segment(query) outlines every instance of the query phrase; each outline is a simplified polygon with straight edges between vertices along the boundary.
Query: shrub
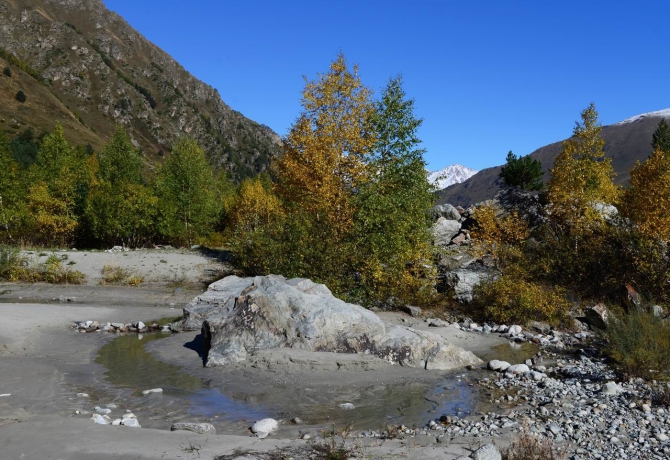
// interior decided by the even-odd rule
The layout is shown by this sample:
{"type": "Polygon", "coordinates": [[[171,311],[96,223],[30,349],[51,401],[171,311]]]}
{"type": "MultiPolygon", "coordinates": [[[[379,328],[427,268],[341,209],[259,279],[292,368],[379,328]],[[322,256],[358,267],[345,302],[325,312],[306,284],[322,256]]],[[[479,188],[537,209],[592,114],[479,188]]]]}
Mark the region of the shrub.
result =
{"type": "Polygon", "coordinates": [[[22,260],[19,254],[19,249],[4,245],[0,245],[0,280],[16,281],[15,277],[21,268],[22,260]]]}
{"type": "Polygon", "coordinates": [[[531,433],[529,429],[525,426],[518,438],[513,440],[510,445],[503,453],[503,459],[508,460],[565,460],[567,457],[565,450],[554,445],[551,439],[538,436],[538,435],[531,433]]]}
{"type": "Polygon", "coordinates": [[[619,364],[622,373],[626,378],[633,377],[652,378],[666,377],[670,366],[670,326],[659,317],[648,311],[635,309],[625,314],[611,317],[608,321],[606,334],[609,340],[608,351],[611,357],[619,364]]]}
{"type": "Polygon", "coordinates": [[[111,264],[105,264],[101,271],[102,278],[101,279],[100,284],[125,284],[131,286],[138,286],[146,280],[143,276],[131,272],[117,265],[111,264]]]}
{"type": "Polygon", "coordinates": [[[559,324],[565,321],[571,304],[566,298],[564,291],[557,287],[547,287],[513,276],[502,276],[497,279],[483,283],[475,288],[475,308],[479,308],[485,317],[500,323],[526,323],[530,321],[542,321],[554,324],[559,324]]]}
{"type": "Polygon", "coordinates": [[[16,94],[15,99],[16,97],[16,100],[22,103],[24,103],[25,102],[27,98],[25,94],[22,90],[19,90],[16,94]]]}
{"type": "Polygon", "coordinates": [[[6,66],[3,70],[4,75],[9,76],[7,77],[12,77],[12,72],[10,67],[6,66]]]}
{"type": "Polygon", "coordinates": [[[40,268],[41,281],[53,284],[82,284],[85,279],[85,275],[79,271],[71,270],[63,266],[61,258],[55,254],[48,257],[44,265],[40,268]]]}

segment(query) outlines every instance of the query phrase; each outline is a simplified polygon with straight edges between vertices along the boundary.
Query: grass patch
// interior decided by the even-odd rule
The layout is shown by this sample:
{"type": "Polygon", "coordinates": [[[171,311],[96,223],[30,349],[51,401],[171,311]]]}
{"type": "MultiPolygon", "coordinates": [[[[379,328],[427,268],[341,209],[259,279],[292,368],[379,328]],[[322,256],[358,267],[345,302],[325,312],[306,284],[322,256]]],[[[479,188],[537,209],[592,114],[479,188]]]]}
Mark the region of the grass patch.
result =
{"type": "Polygon", "coordinates": [[[616,316],[612,315],[608,321],[606,334],[608,341],[607,352],[618,364],[624,378],[637,377],[648,379],[667,379],[670,366],[670,325],[662,319],[646,309],[634,309],[627,313],[616,316]]]}
{"type": "Polygon", "coordinates": [[[135,274],[124,268],[113,264],[105,264],[101,270],[102,277],[100,283],[102,284],[138,286],[146,280],[143,276],[135,274]]]}
{"type": "Polygon", "coordinates": [[[0,246],[0,280],[14,282],[27,282],[31,283],[40,282],[44,282],[54,284],[82,284],[86,279],[84,274],[78,271],[63,266],[63,260],[55,254],[48,257],[44,263],[34,264],[30,264],[26,258],[21,256],[18,248],[7,246],[0,246]]]}
{"type": "Polygon", "coordinates": [[[502,452],[502,456],[503,460],[567,460],[567,454],[565,449],[553,443],[551,439],[538,436],[530,432],[525,426],[519,437],[513,440],[509,447],[502,452]]]}
{"type": "Polygon", "coordinates": [[[334,424],[330,430],[323,430],[322,435],[325,440],[321,443],[315,443],[310,446],[317,460],[346,460],[353,456],[354,449],[346,446],[347,439],[351,433],[353,427],[353,423],[352,423],[341,429],[336,429],[334,424]]]}

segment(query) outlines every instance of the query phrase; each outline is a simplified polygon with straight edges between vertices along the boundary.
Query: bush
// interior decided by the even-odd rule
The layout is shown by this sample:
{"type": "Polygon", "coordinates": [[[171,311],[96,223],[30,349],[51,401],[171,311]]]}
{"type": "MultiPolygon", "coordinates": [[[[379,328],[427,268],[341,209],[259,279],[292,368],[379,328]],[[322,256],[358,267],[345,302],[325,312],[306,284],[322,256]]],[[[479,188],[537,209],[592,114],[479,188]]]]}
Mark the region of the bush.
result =
{"type": "Polygon", "coordinates": [[[9,76],[7,77],[12,77],[12,72],[10,68],[11,67],[6,66],[3,71],[4,75],[9,76]]]}
{"type": "Polygon", "coordinates": [[[670,366],[670,326],[661,318],[648,311],[635,309],[623,315],[612,316],[608,321],[606,334],[609,340],[608,349],[609,354],[619,365],[621,371],[625,378],[636,377],[660,379],[658,377],[667,377],[670,366]]]}
{"type": "Polygon", "coordinates": [[[19,90],[16,94],[15,99],[16,97],[16,100],[22,103],[24,103],[25,102],[27,98],[25,94],[22,90],[19,90]]]}
{"type": "Polygon", "coordinates": [[[19,254],[19,249],[4,245],[0,245],[0,280],[14,281],[21,268],[22,260],[19,254]]]}
{"type": "Polygon", "coordinates": [[[541,321],[553,324],[559,324],[565,322],[571,303],[566,299],[565,294],[559,287],[547,287],[521,279],[516,276],[502,276],[496,280],[485,282],[475,288],[475,307],[480,309],[486,318],[501,323],[526,323],[530,321],[541,321]]]}
{"type": "Polygon", "coordinates": [[[117,265],[107,264],[103,266],[101,273],[102,276],[100,284],[125,284],[131,286],[137,286],[144,282],[145,278],[140,275],[134,274],[123,268],[117,265]]]}
{"type": "Polygon", "coordinates": [[[567,457],[565,450],[557,447],[553,443],[551,439],[538,436],[532,433],[525,425],[523,430],[517,439],[514,439],[510,445],[503,453],[503,459],[508,460],[565,460],[567,457]]]}

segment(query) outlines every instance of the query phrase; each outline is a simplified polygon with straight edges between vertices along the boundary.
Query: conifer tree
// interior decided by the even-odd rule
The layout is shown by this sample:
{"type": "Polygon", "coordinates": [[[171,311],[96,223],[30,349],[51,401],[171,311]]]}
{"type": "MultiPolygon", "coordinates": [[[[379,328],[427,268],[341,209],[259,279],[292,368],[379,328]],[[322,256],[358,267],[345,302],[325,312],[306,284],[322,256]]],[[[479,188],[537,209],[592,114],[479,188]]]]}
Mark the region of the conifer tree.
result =
{"type": "Polygon", "coordinates": [[[540,162],[529,155],[518,157],[509,150],[506,160],[506,164],[502,167],[499,175],[509,187],[518,187],[523,190],[535,191],[543,189],[543,184],[542,179],[543,175],[542,166],[540,162]]]}
{"type": "Polygon", "coordinates": [[[564,142],[562,152],[556,157],[547,191],[550,217],[560,225],[582,232],[588,232],[593,226],[602,221],[603,217],[597,208],[601,205],[616,204],[618,191],[612,180],[614,176],[610,159],[605,157],[604,141],[601,135],[602,127],[598,121],[598,114],[593,103],[581,113],[582,123],[576,123],[572,137],[564,142]]]}
{"type": "Polygon", "coordinates": [[[670,153],[670,128],[667,123],[665,119],[661,119],[657,128],[652,136],[652,149],[655,150],[659,149],[667,153],[670,153]]]}

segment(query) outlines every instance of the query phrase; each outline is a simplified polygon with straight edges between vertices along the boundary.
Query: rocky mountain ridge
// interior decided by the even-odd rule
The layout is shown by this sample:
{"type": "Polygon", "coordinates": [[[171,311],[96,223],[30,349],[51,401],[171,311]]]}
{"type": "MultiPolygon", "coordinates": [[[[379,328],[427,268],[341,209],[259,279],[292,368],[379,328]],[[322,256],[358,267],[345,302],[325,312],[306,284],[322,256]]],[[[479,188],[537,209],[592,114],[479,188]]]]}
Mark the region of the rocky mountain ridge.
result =
{"type": "MultiPolygon", "coordinates": [[[[148,162],[153,164],[180,135],[193,136],[208,154],[215,167],[229,170],[239,178],[264,170],[280,144],[280,137],[268,127],[248,119],[224,103],[217,90],[195,78],[170,56],[145,38],[118,15],[108,10],[101,0],[7,0],[0,3],[0,55],[4,61],[0,63],[38,80],[67,110],[89,137],[99,138],[103,144],[118,124],[125,125],[136,146],[141,147],[148,162]]],[[[32,127],[39,131],[50,130],[63,114],[55,113],[56,119],[50,118],[34,127],[29,119],[42,120],[40,113],[31,116],[28,104],[22,122],[16,119],[13,112],[0,110],[0,116],[5,122],[1,127],[11,135],[26,127],[32,127]]],[[[8,90],[2,91],[10,79],[0,79],[1,106],[10,106],[7,95],[15,96],[8,90]]],[[[35,95],[25,91],[29,102],[35,95]]],[[[41,110],[38,103],[32,111],[41,110]]]]}
{"type": "MultiPolygon", "coordinates": [[[[640,114],[614,124],[603,127],[602,136],[605,141],[604,151],[612,160],[612,166],[616,174],[614,184],[626,186],[630,179],[630,170],[637,161],[643,162],[650,154],[652,150],[651,146],[652,136],[662,118],[670,119],[670,109],[640,114]]],[[[501,165],[482,170],[468,179],[461,183],[453,185],[439,192],[438,203],[448,203],[466,207],[472,204],[491,199],[497,194],[503,181],[499,176],[501,165]]],[[[545,184],[549,179],[549,171],[553,166],[554,158],[562,151],[562,140],[542,147],[533,152],[529,155],[542,163],[545,184]]]]}

